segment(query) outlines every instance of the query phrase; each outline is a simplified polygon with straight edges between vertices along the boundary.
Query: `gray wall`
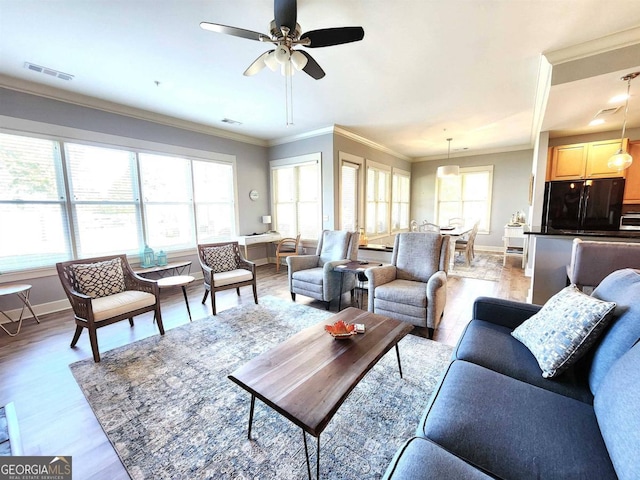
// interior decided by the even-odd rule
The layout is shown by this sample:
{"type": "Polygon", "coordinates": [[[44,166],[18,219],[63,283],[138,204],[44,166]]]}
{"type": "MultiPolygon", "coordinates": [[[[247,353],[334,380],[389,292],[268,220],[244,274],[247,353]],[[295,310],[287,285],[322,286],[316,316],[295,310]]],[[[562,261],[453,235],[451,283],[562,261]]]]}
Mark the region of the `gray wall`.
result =
{"type": "MultiPolygon", "coordinates": [[[[334,204],[334,192],[333,183],[334,173],[333,150],[333,133],[326,134],[303,139],[293,142],[273,146],[269,149],[268,156],[269,161],[289,158],[314,153],[320,153],[322,162],[322,214],[323,218],[322,225],[323,229],[335,229],[334,204]]],[[[269,166],[267,166],[267,175],[269,175],[269,166]]]]}
{"type": "Polygon", "coordinates": [[[490,233],[477,235],[476,242],[478,246],[503,247],[502,237],[504,232],[504,225],[509,222],[512,214],[519,210],[524,212],[528,212],[529,185],[533,155],[533,150],[521,150],[512,152],[472,156],[414,163],[411,170],[412,174],[411,201],[411,218],[420,221],[427,219],[432,221],[435,217],[435,201],[436,171],[438,166],[448,164],[456,164],[462,167],[494,165],[490,233]]]}
{"type": "MultiPolygon", "coordinates": [[[[56,125],[85,131],[111,135],[127,139],[134,139],[236,156],[239,222],[239,235],[265,229],[260,217],[270,211],[267,148],[139,119],[6,89],[0,87],[0,127],[16,130],[17,118],[52,125],[51,131],[56,131],[56,125]],[[254,188],[261,193],[260,199],[254,202],[249,199],[249,192],[254,188]]],[[[55,271],[49,269],[30,278],[27,274],[3,276],[2,282],[18,280],[32,285],[31,301],[34,305],[55,302],[65,298],[55,271]]],[[[18,308],[20,304],[12,299],[3,299],[0,309],[18,308]]],[[[194,249],[194,253],[180,258],[193,260],[192,273],[200,271],[194,249]]],[[[19,226],[3,226],[3,231],[19,231],[19,226]]],[[[43,306],[40,310],[55,309],[54,306],[43,306]]]]}

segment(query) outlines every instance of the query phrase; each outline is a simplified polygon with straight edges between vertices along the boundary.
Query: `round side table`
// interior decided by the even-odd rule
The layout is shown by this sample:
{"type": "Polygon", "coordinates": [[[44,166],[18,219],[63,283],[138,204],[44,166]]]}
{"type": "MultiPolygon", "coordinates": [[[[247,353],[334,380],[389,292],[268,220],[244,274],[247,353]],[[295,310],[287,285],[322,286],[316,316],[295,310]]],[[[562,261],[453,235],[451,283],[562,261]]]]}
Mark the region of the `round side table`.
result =
{"type": "Polygon", "coordinates": [[[29,300],[29,293],[32,286],[28,284],[9,284],[5,285],[0,285],[0,296],[16,295],[23,303],[19,318],[17,321],[13,319],[3,311],[0,311],[3,315],[13,323],[17,323],[18,325],[15,333],[12,333],[0,323],[0,327],[11,337],[15,336],[19,333],[21,328],[25,310],[26,307],[31,313],[37,322],[40,323],[39,319],[33,310],[29,300]]]}
{"type": "Polygon", "coordinates": [[[186,286],[194,281],[196,279],[192,276],[188,275],[180,275],[176,276],[171,276],[163,278],[157,280],[158,287],[161,289],[171,287],[180,286],[182,290],[184,296],[185,302],[189,316],[190,321],[192,321],[186,290],[186,286]]]}

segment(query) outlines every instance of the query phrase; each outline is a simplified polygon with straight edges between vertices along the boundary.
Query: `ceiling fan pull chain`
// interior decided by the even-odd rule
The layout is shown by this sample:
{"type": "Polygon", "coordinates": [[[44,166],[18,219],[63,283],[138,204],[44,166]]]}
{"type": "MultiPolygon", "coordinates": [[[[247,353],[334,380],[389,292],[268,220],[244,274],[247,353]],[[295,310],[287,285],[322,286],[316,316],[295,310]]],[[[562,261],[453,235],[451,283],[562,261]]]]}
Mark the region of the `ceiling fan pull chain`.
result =
{"type": "MultiPolygon", "coordinates": [[[[285,97],[286,119],[286,126],[293,126],[293,104],[292,81],[292,72],[285,72],[285,97]]],[[[284,67],[291,67],[289,64],[284,67]]]]}

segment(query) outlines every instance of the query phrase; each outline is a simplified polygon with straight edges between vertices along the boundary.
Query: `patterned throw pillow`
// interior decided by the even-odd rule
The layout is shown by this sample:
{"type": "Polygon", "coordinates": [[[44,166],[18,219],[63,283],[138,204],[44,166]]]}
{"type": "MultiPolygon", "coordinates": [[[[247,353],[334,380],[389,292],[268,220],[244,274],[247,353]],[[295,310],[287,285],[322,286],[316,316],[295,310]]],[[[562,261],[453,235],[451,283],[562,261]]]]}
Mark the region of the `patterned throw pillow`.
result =
{"type": "Polygon", "coordinates": [[[593,344],[609,321],[616,304],[612,302],[605,302],[589,296],[580,291],[574,284],[565,288],[548,300],[541,310],[523,323],[513,331],[512,335],[526,346],[533,354],[543,372],[542,376],[546,378],[557,376],[578,360],[593,344]]]}
{"type": "Polygon", "coordinates": [[[72,264],[71,268],[78,283],[80,292],[93,298],[102,297],[122,292],[125,290],[124,274],[120,257],[114,259],[96,263],[84,264],[72,264]]]}
{"type": "Polygon", "coordinates": [[[234,270],[237,268],[236,256],[233,244],[229,244],[224,246],[214,247],[208,247],[203,250],[203,256],[206,264],[211,267],[214,273],[219,273],[234,270]]]}

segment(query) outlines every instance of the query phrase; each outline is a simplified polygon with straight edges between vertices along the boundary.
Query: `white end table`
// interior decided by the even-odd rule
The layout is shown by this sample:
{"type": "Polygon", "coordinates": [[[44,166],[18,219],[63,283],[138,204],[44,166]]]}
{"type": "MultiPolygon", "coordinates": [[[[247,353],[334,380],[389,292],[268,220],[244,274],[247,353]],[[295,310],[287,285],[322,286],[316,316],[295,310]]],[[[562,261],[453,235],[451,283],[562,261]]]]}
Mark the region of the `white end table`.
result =
{"type": "Polygon", "coordinates": [[[3,311],[0,311],[3,315],[13,323],[17,323],[18,325],[15,333],[12,333],[0,323],[0,326],[9,336],[14,337],[19,333],[21,328],[25,310],[27,307],[37,322],[37,323],[41,323],[33,310],[29,300],[29,293],[32,286],[28,284],[9,284],[7,285],[0,285],[0,297],[16,294],[23,304],[19,318],[17,321],[13,319],[3,311]]]}
{"type": "Polygon", "coordinates": [[[161,289],[170,287],[181,286],[190,321],[192,321],[186,290],[186,286],[194,281],[196,279],[192,276],[188,275],[179,275],[177,276],[173,276],[162,278],[157,280],[158,287],[161,289]]]}

